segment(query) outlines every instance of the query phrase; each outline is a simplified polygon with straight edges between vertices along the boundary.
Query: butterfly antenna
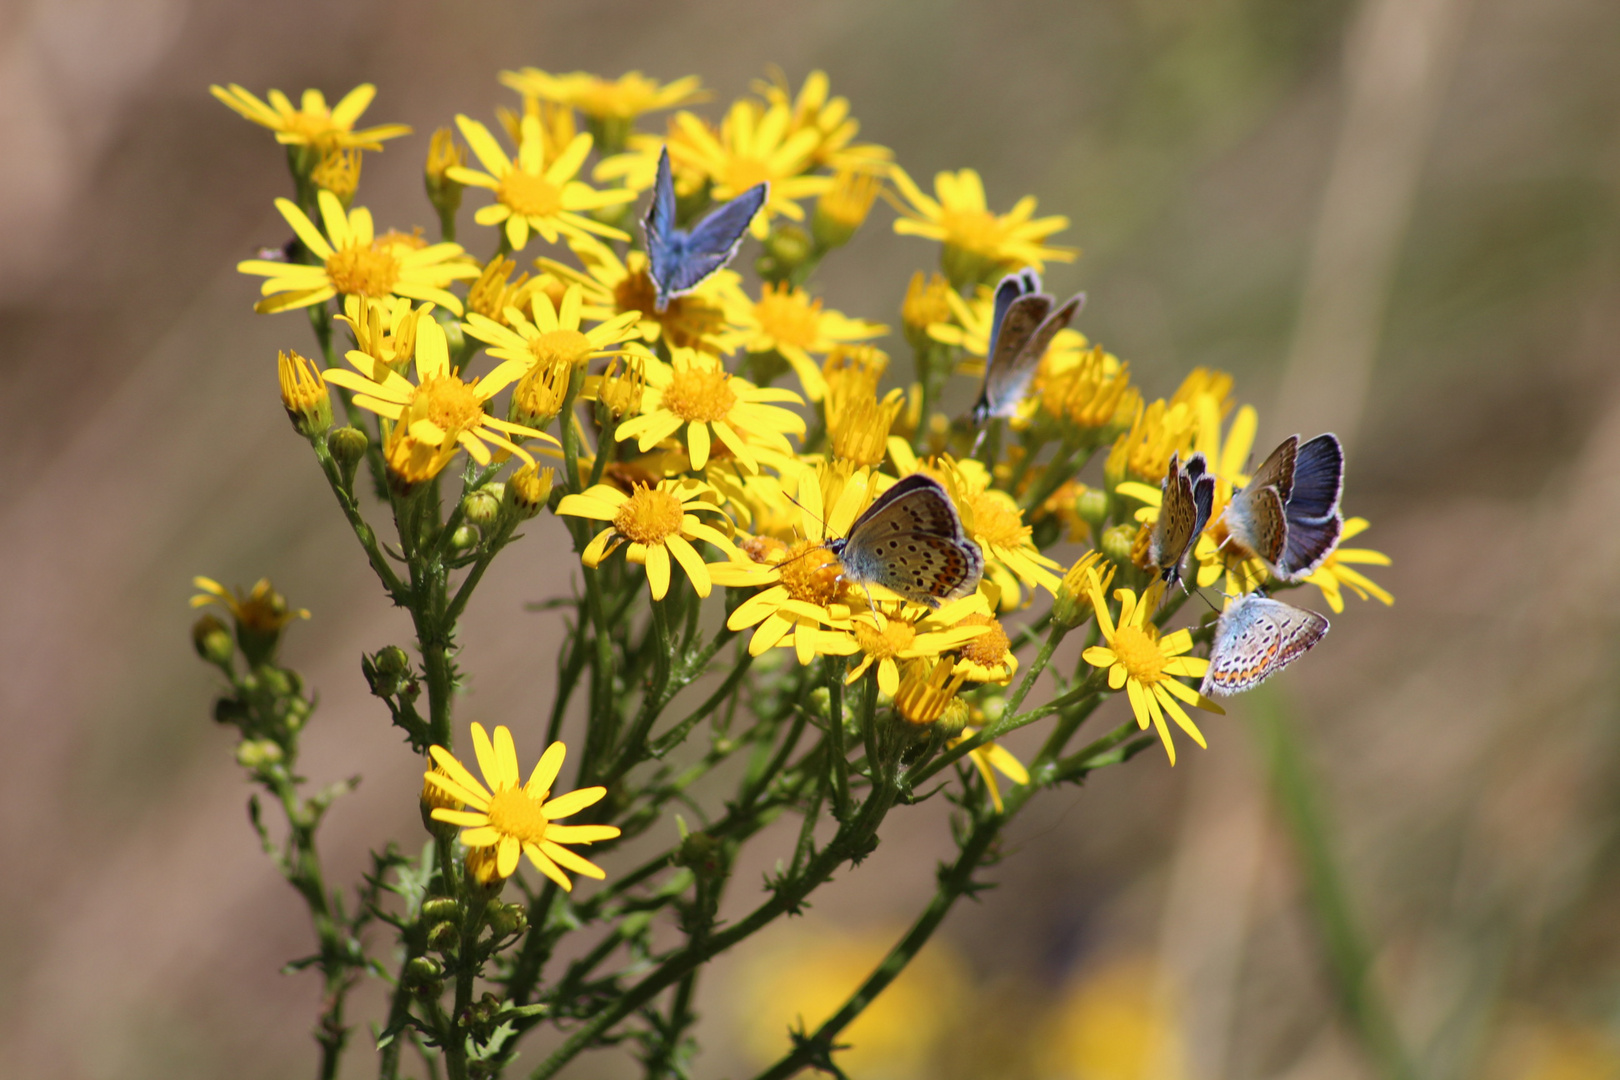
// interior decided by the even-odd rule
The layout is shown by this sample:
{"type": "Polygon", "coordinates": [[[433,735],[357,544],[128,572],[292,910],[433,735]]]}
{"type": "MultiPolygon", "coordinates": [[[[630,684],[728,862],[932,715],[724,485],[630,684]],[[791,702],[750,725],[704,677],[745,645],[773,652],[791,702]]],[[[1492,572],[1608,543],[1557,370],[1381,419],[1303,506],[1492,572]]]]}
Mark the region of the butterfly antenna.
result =
{"type": "Polygon", "coordinates": [[[988,434],[988,427],[981,427],[974,441],[968,457],[971,458],[976,458],[988,434]]]}

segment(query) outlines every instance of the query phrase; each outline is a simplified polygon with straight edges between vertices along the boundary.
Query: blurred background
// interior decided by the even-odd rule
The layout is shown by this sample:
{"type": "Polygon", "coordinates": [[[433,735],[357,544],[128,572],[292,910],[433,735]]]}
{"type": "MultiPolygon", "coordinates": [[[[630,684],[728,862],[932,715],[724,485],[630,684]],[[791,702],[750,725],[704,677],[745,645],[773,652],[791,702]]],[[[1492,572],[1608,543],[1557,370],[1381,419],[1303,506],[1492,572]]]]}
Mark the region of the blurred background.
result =
{"type": "MultiPolygon", "coordinates": [[[[229,734],[207,718],[215,683],[188,643],[190,576],[246,585],[263,574],[313,614],[282,653],[322,694],[304,754],[315,782],[364,775],[322,832],[333,880],[353,879],[377,836],[416,837],[419,770],[360,679],[358,653],[407,638],[407,624],[386,605],[275,396],[275,350],[310,345],[303,318],[252,314],[256,288],[233,264],[286,236],[270,202],[289,186],[278,147],[206,94],[210,82],[340,95],[363,80],[379,86],[366,123],[406,122],[417,132],[367,160],[361,198],[384,224],[430,223],[419,167],[432,128],[517,100],[494,81],[501,68],[699,76],[727,101],[775,62],[796,86],[817,67],[913,176],[976,166],[997,210],[1031,192],[1085,255],[1047,275],[1053,293],[1089,292],[1080,328],[1129,361],[1148,394],[1168,394],[1192,364],[1225,367],[1261,413],[1260,448],[1289,433],[1337,429],[1350,446],[1344,507],[1374,523],[1358,542],[1394,558],[1371,574],[1397,597],[1393,609],[1351,598],[1326,644],[1280,679],[1376,968],[1422,1076],[1565,1080],[1620,1076],[1620,344],[1620,7],[1611,0],[1048,0],[1030,3],[484,2],[204,3],[199,0],[11,0],[0,7],[0,367],[0,717],[7,775],[0,787],[0,1073],[40,1079],[308,1076],[318,977],[277,973],[312,942],[304,909],[256,848],[229,734]]],[[[920,965],[854,1030],[853,1077],[1351,1078],[1377,1075],[1337,1011],[1296,850],[1271,801],[1243,699],[1173,771],[1156,754],[1037,799],[1011,831],[993,890],[954,913],[920,965]]],[[[822,1020],[921,905],[949,841],[940,805],[900,813],[879,854],[817,895],[814,909],[726,958],[702,986],[704,1076],[747,1076],[785,1047],[785,1024],[822,1020]]],[[[465,624],[466,718],[511,721],[526,755],[538,749],[522,718],[548,702],[558,627],[522,604],[564,592],[572,568],[537,531],[496,566],[465,624]]],[[[932,245],[891,235],[881,204],[864,234],[822,274],[832,307],[895,325],[907,277],[937,257],[932,245]]],[[[759,850],[733,887],[740,906],[778,853],[759,850]]],[[[568,1075],[636,1075],[605,1056],[568,1075]]],[[[346,1075],[372,1073],[362,1044],[346,1075]]]]}

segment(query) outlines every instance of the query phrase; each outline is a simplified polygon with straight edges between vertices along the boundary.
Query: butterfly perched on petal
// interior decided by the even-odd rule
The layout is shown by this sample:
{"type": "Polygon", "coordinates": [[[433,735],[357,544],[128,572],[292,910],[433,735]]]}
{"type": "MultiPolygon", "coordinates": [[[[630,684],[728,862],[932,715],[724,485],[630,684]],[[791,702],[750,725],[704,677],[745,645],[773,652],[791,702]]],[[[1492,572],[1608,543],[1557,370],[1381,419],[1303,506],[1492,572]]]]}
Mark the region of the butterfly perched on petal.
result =
{"type": "Polygon", "coordinates": [[[1204,695],[1225,696],[1249,690],[1284,668],[1315,645],[1329,630],[1329,620],[1315,612],[1299,608],[1251,592],[1237,598],[1225,609],[1218,620],[1208,668],[1199,691],[1204,695]]]}
{"type": "Polygon", "coordinates": [[[1030,268],[1005,276],[995,291],[983,387],[969,417],[976,426],[991,418],[1012,416],[1024,397],[1040,361],[1058,332],[1068,326],[1084,304],[1085,294],[1078,294],[1054,311],[1055,298],[1042,292],[1040,276],[1030,268]]]}
{"type": "Polygon", "coordinates": [[[1234,494],[1224,514],[1230,537],[1263,560],[1279,580],[1299,581],[1315,570],[1336,547],[1344,526],[1338,503],[1342,492],[1344,458],[1341,443],[1329,432],[1300,445],[1298,435],[1287,438],[1269,455],[1243,489],[1234,494]]]}
{"type": "Polygon", "coordinates": [[[911,474],[890,487],[856,519],[845,537],[828,541],[826,546],[841,562],[845,581],[861,586],[879,585],[908,600],[936,608],[944,601],[966,596],[977,590],[985,565],[980,547],[965,534],[960,517],[942,485],[924,474],[911,474]]]}
{"type": "Polygon", "coordinates": [[[651,204],[644,220],[650,276],[656,288],[655,307],[660,313],[666,309],[670,299],[688,292],[726,265],[735,254],[753,218],[765,204],[769,190],[769,183],[758,184],[706,214],[690,231],[676,227],[676,201],[667,146],[660,154],[651,204]]]}
{"type": "Polygon", "coordinates": [[[1149,559],[1167,582],[1173,584],[1180,581],[1182,563],[1207,524],[1212,510],[1215,480],[1207,471],[1205,458],[1202,452],[1194,453],[1184,465],[1179,464],[1178,453],[1172,452],[1164,479],[1161,484],[1161,507],[1149,539],[1149,559]]]}

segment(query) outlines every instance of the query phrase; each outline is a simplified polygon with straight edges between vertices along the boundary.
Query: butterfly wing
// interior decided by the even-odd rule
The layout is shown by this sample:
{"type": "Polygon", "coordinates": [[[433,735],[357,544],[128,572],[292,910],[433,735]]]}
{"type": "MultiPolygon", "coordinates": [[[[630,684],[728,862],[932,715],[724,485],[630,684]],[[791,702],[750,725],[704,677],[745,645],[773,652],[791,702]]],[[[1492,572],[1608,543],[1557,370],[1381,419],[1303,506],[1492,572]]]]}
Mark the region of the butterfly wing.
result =
{"type": "Polygon", "coordinates": [[[1161,507],[1149,540],[1149,558],[1170,582],[1179,579],[1179,568],[1191,540],[1196,511],[1193,495],[1193,483],[1186,470],[1181,467],[1177,454],[1172,453],[1165,477],[1161,483],[1161,507]]]}
{"type": "Polygon", "coordinates": [[[853,524],[847,537],[833,548],[843,565],[846,579],[860,585],[880,585],[911,601],[937,608],[939,601],[967,595],[977,588],[985,565],[979,546],[965,535],[960,518],[941,484],[920,473],[900,480],[868,507],[853,524]]]}
{"type": "Polygon", "coordinates": [[[1287,581],[1301,580],[1315,571],[1337,546],[1343,531],[1342,517],[1336,511],[1333,515],[1321,520],[1288,520],[1283,554],[1277,563],[1278,576],[1287,581]]]}
{"type": "Polygon", "coordinates": [[[1252,481],[1249,486],[1234,495],[1227,508],[1226,519],[1228,530],[1233,540],[1259,557],[1269,565],[1276,566],[1282,558],[1287,538],[1287,527],[1282,499],[1274,485],[1258,487],[1252,481]]]}
{"type": "Polygon", "coordinates": [[[657,307],[661,312],[667,304],[671,291],[668,286],[685,246],[685,236],[675,225],[676,204],[668,151],[666,146],[660,154],[653,190],[653,197],[644,221],[650,275],[657,289],[657,307]]]}
{"type": "Polygon", "coordinates": [[[670,284],[672,294],[678,294],[694,288],[706,278],[726,265],[733,258],[753,219],[767,201],[770,185],[763,183],[754,186],[708,213],[690,232],[683,257],[670,284]]]}
{"type": "Polygon", "coordinates": [[[1286,500],[1289,521],[1323,521],[1337,514],[1342,489],[1344,458],[1342,447],[1336,436],[1330,433],[1318,436],[1299,446],[1294,469],[1292,489],[1286,500]]]}
{"type": "Polygon", "coordinates": [[[1222,614],[1218,622],[1208,670],[1199,691],[1207,696],[1225,696],[1251,689],[1285,667],[1315,645],[1329,629],[1328,620],[1321,615],[1254,594],[1238,597],[1222,614]]]}
{"type": "Polygon", "coordinates": [[[992,313],[986,357],[993,356],[996,349],[1001,327],[1008,308],[1014,300],[1023,295],[1040,291],[1038,277],[1031,289],[1024,272],[1007,274],[999,283],[994,296],[992,313]]]}
{"type": "Polygon", "coordinates": [[[1283,503],[1286,504],[1290,497],[1296,468],[1298,435],[1288,437],[1275,449],[1254,473],[1246,489],[1257,489],[1268,487],[1275,487],[1283,503]]]}
{"type": "Polygon", "coordinates": [[[1033,366],[1025,367],[1023,360],[1032,337],[1047,318],[1053,301],[1050,296],[1037,293],[1019,296],[1009,304],[1000,323],[994,346],[986,360],[985,379],[979,400],[972,412],[976,423],[994,416],[1006,417],[1014,411],[1033,372],[1033,366]]]}

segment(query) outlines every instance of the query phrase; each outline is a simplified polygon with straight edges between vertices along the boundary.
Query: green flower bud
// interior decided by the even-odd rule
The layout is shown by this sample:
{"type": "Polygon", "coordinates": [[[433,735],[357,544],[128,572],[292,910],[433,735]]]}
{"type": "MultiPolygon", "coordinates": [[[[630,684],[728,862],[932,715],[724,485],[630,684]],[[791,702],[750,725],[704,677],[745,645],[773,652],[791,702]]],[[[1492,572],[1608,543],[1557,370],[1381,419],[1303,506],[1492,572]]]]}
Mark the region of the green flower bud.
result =
{"type": "Polygon", "coordinates": [[[1106,519],[1111,504],[1107,492],[1097,489],[1087,489],[1078,496],[1075,505],[1076,514],[1091,526],[1093,530],[1099,530],[1106,519]]]}
{"type": "Polygon", "coordinates": [[[551,494],[556,473],[550,468],[541,469],[532,464],[522,466],[512,475],[505,488],[505,503],[521,520],[535,517],[547,504],[551,494]]]}
{"type": "Polygon", "coordinates": [[[235,653],[235,643],[230,631],[222,621],[211,614],[204,614],[194,624],[192,630],[193,643],[198,655],[204,660],[219,666],[228,665],[235,653]]]}
{"type": "Polygon", "coordinates": [[[459,944],[460,933],[458,927],[450,922],[441,922],[431,927],[427,935],[427,944],[429,949],[442,953],[450,953],[456,951],[459,944]]]}
{"type": "Polygon", "coordinates": [[[469,551],[476,547],[479,541],[479,531],[470,525],[465,524],[458,527],[452,535],[450,541],[451,549],[459,553],[469,551]]]}
{"type": "Polygon", "coordinates": [[[757,261],[757,270],[761,277],[769,281],[783,281],[812,254],[813,248],[811,237],[801,226],[783,223],[771,231],[764,244],[764,253],[757,261]]]}
{"type": "Polygon", "coordinates": [[[497,902],[489,905],[486,914],[486,920],[492,931],[498,938],[523,933],[527,927],[526,912],[521,904],[505,904],[497,902]]]}
{"type": "Polygon", "coordinates": [[[406,966],[404,973],[404,981],[409,988],[423,998],[430,999],[435,998],[442,993],[444,968],[439,961],[430,957],[421,956],[412,959],[406,966]]]}
{"type": "Polygon", "coordinates": [[[426,900],[423,905],[421,915],[423,922],[432,923],[460,920],[461,912],[460,902],[455,899],[447,897],[436,897],[426,900]]]}
{"type": "Polygon", "coordinates": [[[673,860],[677,865],[689,868],[698,875],[711,876],[723,870],[723,850],[721,842],[704,832],[693,832],[684,837],[673,860]]]}
{"type": "Polygon", "coordinates": [[[970,717],[971,709],[967,702],[958,697],[953,697],[947,703],[939,718],[933,725],[933,730],[942,738],[953,738],[959,735],[966,726],[970,717]]]}
{"type": "Polygon", "coordinates": [[[344,489],[352,489],[354,479],[358,464],[365,456],[369,446],[369,439],[365,432],[353,426],[343,426],[331,430],[326,437],[328,449],[338,466],[344,489]]]}
{"type": "Polygon", "coordinates": [[[464,499],[462,505],[463,513],[467,522],[481,530],[487,531],[498,523],[505,489],[505,485],[498,482],[469,493],[464,499]]]}
{"type": "Polygon", "coordinates": [[[1104,531],[1101,537],[1100,549],[1105,557],[1117,565],[1130,565],[1132,556],[1132,549],[1140,526],[1134,523],[1121,523],[1104,531]]]}
{"type": "Polygon", "coordinates": [[[388,646],[372,656],[362,656],[362,669],[374,696],[389,697],[398,695],[411,679],[412,674],[408,655],[398,646],[388,646]]]}
{"type": "Polygon", "coordinates": [[[237,746],[236,757],[239,765],[250,770],[256,770],[279,763],[284,760],[284,753],[279,745],[269,740],[245,740],[237,746]]]}
{"type": "Polygon", "coordinates": [[[806,707],[813,715],[822,716],[830,715],[830,703],[831,695],[829,689],[825,686],[817,686],[812,689],[806,699],[806,707]]]}

